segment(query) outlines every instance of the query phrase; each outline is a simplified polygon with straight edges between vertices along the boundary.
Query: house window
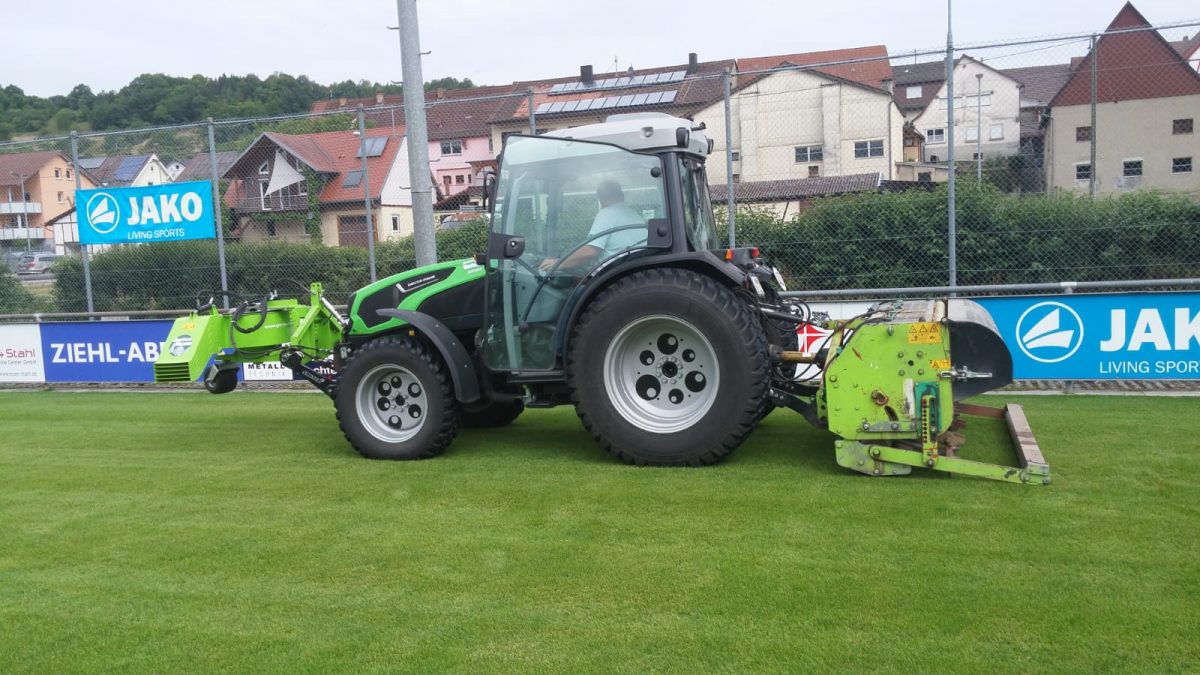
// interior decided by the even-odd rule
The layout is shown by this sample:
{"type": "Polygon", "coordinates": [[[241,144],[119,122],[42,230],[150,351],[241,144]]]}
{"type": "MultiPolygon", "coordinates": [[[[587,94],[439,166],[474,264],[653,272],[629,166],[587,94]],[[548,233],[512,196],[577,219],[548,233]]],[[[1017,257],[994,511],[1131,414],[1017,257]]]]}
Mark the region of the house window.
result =
{"type": "Polygon", "coordinates": [[[1172,163],[1172,173],[1188,173],[1192,172],[1192,157],[1173,158],[1172,163]]]}
{"type": "Polygon", "coordinates": [[[352,188],[360,186],[362,183],[362,179],[364,174],[363,170],[354,170],[346,172],[342,187],[345,188],[352,188]]]}
{"type": "Polygon", "coordinates": [[[391,215],[391,224],[393,232],[399,232],[399,215],[391,215]]]}
{"type": "Polygon", "coordinates": [[[945,128],[926,129],[926,144],[938,144],[945,143],[945,128]]]}
{"type": "Polygon", "coordinates": [[[932,183],[932,172],[919,172],[917,175],[918,182],[927,183],[932,183]]]}
{"type": "Polygon", "coordinates": [[[494,140],[492,136],[488,136],[488,153],[493,155],[494,151],[494,140]]]}
{"type": "Polygon", "coordinates": [[[883,157],[883,139],[872,140],[855,142],[855,158],[883,157]]]}
{"type": "Polygon", "coordinates": [[[1075,165],[1075,179],[1078,181],[1087,181],[1091,179],[1091,167],[1090,163],[1081,163],[1075,165]]]}
{"type": "Polygon", "coordinates": [[[1177,135],[1180,134],[1189,134],[1193,133],[1193,118],[1174,119],[1172,125],[1172,133],[1177,135]]]}
{"type": "Polygon", "coordinates": [[[732,151],[731,156],[731,161],[740,161],[740,152],[738,151],[732,151]]]}
{"type": "Polygon", "coordinates": [[[62,176],[62,172],[61,168],[55,168],[54,171],[54,177],[59,180],[62,176]]]}
{"type": "Polygon", "coordinates": [[[454,180],[456,185],[461,185],[465,184],[465,176],[461,174],[457,174],[459,175],[455,175],[454,180]]]}
{"type": "Polygon", "coordinates": [[[64,192],[58,190],[57,195],[57,202],[61,204],[62,203],[64,202],[64,192]]]}
{"type": "Polygon", "coordinates": [[[923,90],[922,86],[916,85],[918,86],[907,86],[905,92],[906,98],[911,99],[919,98],[922,96],[923,90]]]}
{"type": "Polygon", "coordinates": [[[449,189],[451,187],[452,179],[451,175],[444,175],[443,180],[445,188],[449,189]]]}
{"type": "Polygon", "coordinates": [[[823,160],[823,147],[819,145],[815,146],[799,146],[795,147],[795,163],[818,162],[823,160]]]}
{"type": "Polygon", "coordinates": [[[1139,159],[1133,160],[1123,160],[1123,176],[1130,177],[1139,176],[1143,176],[1143,161],[1139,159]]]}
{"type": "Polygon", "coordinates": [[[441,142],[441,155],[458,155],[462,154],[462,140],[445,140],[441,142]]]}
{"type": "Polygon", "coordinates": [[[929,162],[935,163],[939,161],[939,156],[935,154],[936,155],[930,155],[928,159],[929,162]]]}
{"type": "Polygon", "coordinates": [[[732,175],[732,182],[735,183],[739,183],[740,181],[740,174],[735,173],[733,174],[732,175]]]}
{"type": "Polygon", "coordinates": [[[69,180],[73,178],[73,176],[72,169],[68,168],[67,167],[65,174],[65,178],[69,180]]]}
{"type": "Polygon", "coordinates": [[[1004,129],[1002,124],[992,124],[990,128],[989,140],[1002,140],[1004,137],[1004,129]]]}
{"type": "Polygon", "coordinates": [[[265,161],[260,164],[256,172],[260,175],[269,175],[270,171],[269,162],[265,161]]]}
{"type": "Polygon", "coordinates": [[[267,235],[270,237],[275,237],[277,233],[276,232],[276,226],[274,222],[266,222],[267,235]]]}
{"type": "Polygon", "coordinates": [[[966,128],[966,141],[970,142],[974,142],[978,141],[979,137],[978,129],[976,127],[972,126],[966,128]]]}
{"type": "Polygon", "coordinates": [[[817,165],[810,165],[808,168],[808,177],[815,178],[820,176],[820,167],[817,165]]]}
{"type": "Polygon", "coordinates": [[[1092,130],[1091,126],[1081,126],[1076,128],[1076,142],[1090,142],[1092,139],[1092,130]]]}

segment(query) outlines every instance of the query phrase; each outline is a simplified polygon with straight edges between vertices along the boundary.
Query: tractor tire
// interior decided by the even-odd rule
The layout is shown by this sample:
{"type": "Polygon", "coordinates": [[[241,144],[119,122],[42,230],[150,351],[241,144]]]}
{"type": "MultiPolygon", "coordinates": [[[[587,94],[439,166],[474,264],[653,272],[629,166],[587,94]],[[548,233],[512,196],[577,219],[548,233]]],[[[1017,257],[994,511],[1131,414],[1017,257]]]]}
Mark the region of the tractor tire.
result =
{"type": "Polygon", "coordinates": [[[460,414],[461,426],[465,428],[497,428],[509,425],[519,417],[524,410],[524,404],[522,400],[516,399],[510,402],[502,402],[492,401],[479,408],[464,407],[460,414]]]}
{"type": "Polygon", "coordinates": [[[420,341],[405,336],[385,336],[371,341],[352,353],[339,373],[334,398],[335,408],[340,427],[352,446],[363,456],[371,459],[410,460],[431,458],[445,450],[458,432],[459,412],[446,367],[439,355],[420,341]]]}
{"type": "Polygon", "coordinates": [[[743,301],[729,289],[706,276],[691,271],[666,268],[633,273],[602,292],[585,311],[573,334],[567,362],[567,375],[577,413],[585,427],[608,452],[630,465],[699,466],[717,463],[734,451],[753,429],[764,406],[769,386],[767,343],[761,326],[743,301]]]}

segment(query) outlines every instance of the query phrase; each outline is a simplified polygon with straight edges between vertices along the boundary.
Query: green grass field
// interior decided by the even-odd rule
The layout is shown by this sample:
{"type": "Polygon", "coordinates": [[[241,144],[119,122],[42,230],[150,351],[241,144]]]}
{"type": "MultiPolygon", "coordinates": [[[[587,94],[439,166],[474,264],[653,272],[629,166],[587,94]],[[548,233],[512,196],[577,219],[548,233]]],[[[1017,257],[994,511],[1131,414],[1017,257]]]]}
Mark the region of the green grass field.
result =
{"type": "MultiPolygon", "coordinates": [[[[416,464],[360,460],[339,433],[330,402],[320,395],[245,393],[216,397],[200,394],[0,392],[0,672],[193,671],[844,671],[1197,671],[1200,662],[1200,399],[1065,396],[1022,399],[1055,476],[1048,488],[927,474],[875,480],[836,467],[829,435],[810,428],[799,416],[776,411],[727,463],[706,469],[639,469],[614,463],[593,444],[569,409],[529,412],[507,430],[463,432],[446,456],[416,464]]],[[[1007,440],[997,428],[971,426],[965,457],[1007,440]]]]}

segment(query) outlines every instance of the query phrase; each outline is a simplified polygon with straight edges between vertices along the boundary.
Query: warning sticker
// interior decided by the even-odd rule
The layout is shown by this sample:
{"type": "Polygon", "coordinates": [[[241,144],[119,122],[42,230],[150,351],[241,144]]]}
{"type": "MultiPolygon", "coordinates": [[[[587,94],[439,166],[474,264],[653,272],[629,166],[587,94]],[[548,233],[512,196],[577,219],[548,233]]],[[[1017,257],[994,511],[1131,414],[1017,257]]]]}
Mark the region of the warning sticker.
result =
{"type": "Polygon", "coordinates": [[[950,369],[950,359],[931,359],[929,363],[931,369],[939,370],[950,369]]]}
{"type": "Polygon", "coordinates": [[[908,328],[907,341],[910,344],[933,344],[940,343],[941,339],[941,325],[938,323],[916,323],[910,324],[908,328]]]}

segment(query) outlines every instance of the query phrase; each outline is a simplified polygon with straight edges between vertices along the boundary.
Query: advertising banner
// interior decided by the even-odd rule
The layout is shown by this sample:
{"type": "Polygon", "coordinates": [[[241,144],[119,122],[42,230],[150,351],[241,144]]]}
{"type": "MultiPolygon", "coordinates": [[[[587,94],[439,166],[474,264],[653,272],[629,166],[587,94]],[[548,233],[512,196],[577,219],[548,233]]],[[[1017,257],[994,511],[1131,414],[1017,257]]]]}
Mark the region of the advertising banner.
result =
{"type": "Polygon", "coordinates": [[[1200,293],[1127,293],[1017,297],[979,298],[978,302],[992,315],[1012,355],[1015,379],[1119,379],[1142,380],[1167,379],[1200,379],[1200,293]]]}
{"type": "Polygon", "coordinates": [[[171,320],[146,321],[49,323],[41,325],[41,348],[44,355],[46,382],[153,382],[153,365],[172,326],[171,320]]]}
{"type": "Polygon", "coordinates": [[[40,340],[39,325],[0,325],[0,382],[45,382],[43,350],[40,340]]]}
{"type": "Polygon", "coordinates": [[[114,244],[214,238],[215,232],[211,184],[208,180],[141,187],[103,188],[77,191],[77,203],[79,207],[79,237],[82,244],[114,244]]]}

